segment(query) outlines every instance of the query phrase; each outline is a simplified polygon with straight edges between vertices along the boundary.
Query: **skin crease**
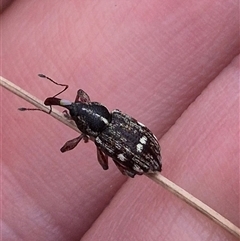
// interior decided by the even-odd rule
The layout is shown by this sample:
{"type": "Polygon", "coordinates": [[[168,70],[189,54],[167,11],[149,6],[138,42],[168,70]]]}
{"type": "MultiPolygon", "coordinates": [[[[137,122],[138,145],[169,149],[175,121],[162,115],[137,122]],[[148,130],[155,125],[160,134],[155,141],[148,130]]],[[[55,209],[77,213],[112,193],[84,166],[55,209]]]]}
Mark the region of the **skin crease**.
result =
{"type": "MultiPolygon", "coordinates": [[[[239,227],[239,148],[238,137],[239,89],[238,2],[233,0],[205,1],[130,1],[46,1],[15,1],[1,14],[2,32],[2,75],[42,100],[60,91],[58,86],[37,77],[37,73],[43,73],[60,83],[69,84],[69,89],[60,96],[65,99],[74,100],[78,88],[85,90],[93,101],[104,103],[111,110],[117,108],[129,114],[148,126],[160,140],[163,159],[163,175],[169,178],[227,218],[239,227]]],[[[103,171],[97,162],[94,144],[80,143],[73,151],[62,154],[59,150],[66,141],[75,138],[77,134],[42,112],[18,112],[17,107],[30,107],[28,103],[1,88],[1,151],[2,217],[1,235],[4,240],[237,240],[231,234],[144,176],[128,179],[121,175],[111,160],[109,160],[109,170],[103,171]]]]}

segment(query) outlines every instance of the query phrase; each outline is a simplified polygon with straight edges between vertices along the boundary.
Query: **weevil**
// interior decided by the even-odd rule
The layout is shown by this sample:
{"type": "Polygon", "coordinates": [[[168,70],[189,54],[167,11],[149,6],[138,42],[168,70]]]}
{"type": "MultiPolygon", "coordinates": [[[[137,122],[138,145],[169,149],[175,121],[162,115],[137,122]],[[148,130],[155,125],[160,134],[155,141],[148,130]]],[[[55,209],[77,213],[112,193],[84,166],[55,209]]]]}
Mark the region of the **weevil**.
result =
{"type": "Polygon", "coordinates": [[[39,74],[40,77],[45,78],[56,84],[65,87],[62,91],[52,97],[47,98],[44,102],[45,106],[50,106],[50,113],[52,106],[57,105],[65,108],[69,111],[64,111],[66,118],[74,120],[79,130],[81,131],[81,135],[71,140],[67,141],[61,149],[61,153],[74,149],[82,139],[87,143],[90,139],[95,143],[97,150],[97,157],[98,161],[104,170],[108,170],[108,157],[111,157],[113,161],[122,174],[133,178],[136,174],[141,175],[145,173],[149,173],[160,172],[162,167],[161,160],[160,147],[157,139],[153,133],[144,125],[133,118],[117,109],[116,109],[111,112],[103,105],[98,102],[92,102],[87,93],[80,89],[78,91],[74,102],[58,98],[56,97],[68,88],[68,85],[58,83],[43,74],[39,74]]]}

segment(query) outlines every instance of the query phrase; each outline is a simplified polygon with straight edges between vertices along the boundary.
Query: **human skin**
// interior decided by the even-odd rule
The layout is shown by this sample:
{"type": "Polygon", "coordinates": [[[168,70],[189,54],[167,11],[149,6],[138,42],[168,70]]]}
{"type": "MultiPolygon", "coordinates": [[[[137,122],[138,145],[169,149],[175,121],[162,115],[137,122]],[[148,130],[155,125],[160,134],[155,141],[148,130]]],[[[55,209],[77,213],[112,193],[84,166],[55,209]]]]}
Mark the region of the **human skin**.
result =
{"type": "MultiPolygon", "coordinates": [[[[74,100],[78,88],[85,90],[93,101],[101,102],[111,110],[117,108],[134,117],[149,127],[160,141],[163,159],[163,169],[162,174],[185,189],[235,224],[239,227],[239,98],[238,1],[223,0],[215,1],[146,1],[15,1],[1,14],[2,34],[2,75],[40,99],[52,96],[62,89],[36,76],[42,73],[61,83],[69,84],[69,89],[60,96],[65,99],[74,100]]],[[[2,221],[1,232],[3,240],[158,240],[236,240],[236,238],[208,218],[144,176],[138,176],[133,179],[124,177],[110,160],[109,170],[103,171],[97,161],[94,144],[81,143],[72,151],[62,154],[59,150],[64,143],[79,135],[42,112],[18,112],[17,107],[31,107],[28,103],[1,88],[1,144],[1,188],[2,196],[1,215],[2,221]]]]}

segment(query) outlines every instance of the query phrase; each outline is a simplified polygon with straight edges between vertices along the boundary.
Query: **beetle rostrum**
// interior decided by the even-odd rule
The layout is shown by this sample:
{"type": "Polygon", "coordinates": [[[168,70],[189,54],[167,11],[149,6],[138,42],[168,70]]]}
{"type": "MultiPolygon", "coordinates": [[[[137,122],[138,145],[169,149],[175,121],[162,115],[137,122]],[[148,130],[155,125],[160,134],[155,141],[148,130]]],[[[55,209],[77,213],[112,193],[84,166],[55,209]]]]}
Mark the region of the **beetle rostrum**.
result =
{"type": "MultiPolygon", "coordinates": [[[[70,112],[64,115],[68,118],[74,120],[78,128],[82,133],[80,136],[69,141],[60,149],[63,152],[74,149],[82,139],[87,143],[89,139],[95,142],[97,149],[97,157],[98,161],[104,170],[108,170],[108,156],[111,157],[118,168],[123,174],[133,178],[136,174],[141,175],[145,173],[153,173],[161,170],[161,160],[160,147],[157,139],[149,129],[133,118],[116,109],[111,112],[109,112],[107,108],[98,102],[91,102],[89,97],[82,89],[78,90],[76,98],[74,102],[57,98],[56,97],[58,94],[45,100],[44,104],[48,106],[56,105],[64,107],[70,112]]],[[[49,79],[53,82],[50,78],[40,74],[40,77],[44,77],[49,79]]],[[[68,85],[62,85],[67,89],[68,85]]]]}

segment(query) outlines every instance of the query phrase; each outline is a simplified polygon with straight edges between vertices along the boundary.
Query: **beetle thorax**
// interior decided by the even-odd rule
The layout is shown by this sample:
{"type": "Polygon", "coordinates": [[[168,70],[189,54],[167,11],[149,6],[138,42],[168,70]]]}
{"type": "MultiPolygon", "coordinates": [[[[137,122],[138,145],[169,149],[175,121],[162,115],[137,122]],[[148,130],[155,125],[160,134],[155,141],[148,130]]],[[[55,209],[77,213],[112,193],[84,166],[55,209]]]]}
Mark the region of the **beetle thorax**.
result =
{"type": "Polygon", "coordinates": [[[106,107],[97,102],[84,103],[78,102],[77,103],[73,103],[69,109],[71,117],[75,121],[77,126],[81,132],[89,136],[96,137],[106,128],[111,121],[111,115],[106,107]]]}

